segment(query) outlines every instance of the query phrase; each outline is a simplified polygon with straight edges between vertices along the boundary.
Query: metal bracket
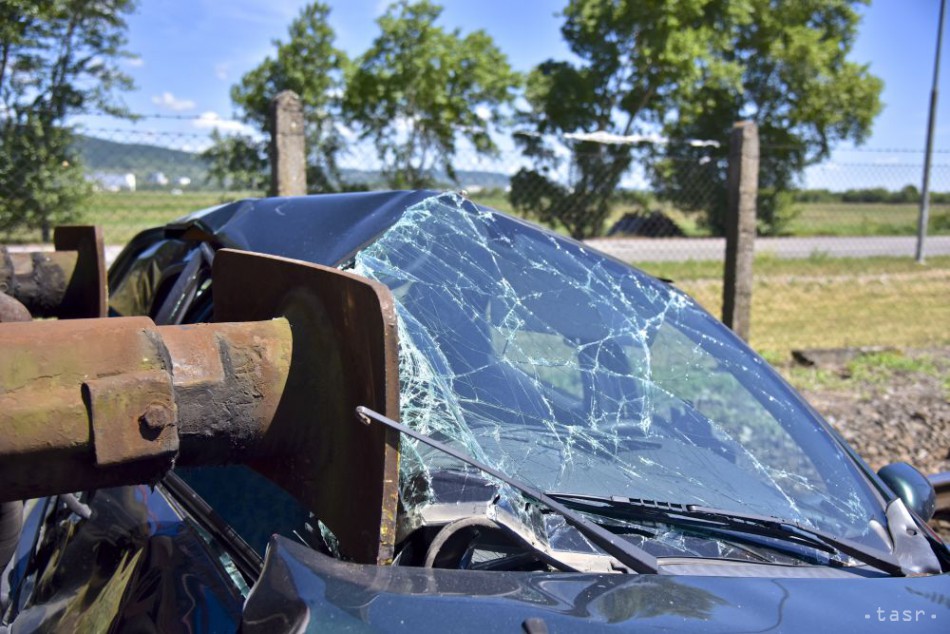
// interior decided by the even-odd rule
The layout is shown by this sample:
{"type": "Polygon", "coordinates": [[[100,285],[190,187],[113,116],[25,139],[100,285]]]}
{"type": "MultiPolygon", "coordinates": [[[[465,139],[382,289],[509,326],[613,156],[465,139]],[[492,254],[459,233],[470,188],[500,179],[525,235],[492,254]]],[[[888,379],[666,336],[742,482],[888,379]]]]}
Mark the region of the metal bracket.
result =
{"type": "Polygon", "coordinates": [[[106,317],[108,296],[104,247],[104,241],[101,226],[57,226],[54,231],[54,245],[57,251],[76,251],[78,255],[75,268],[67,286],[60,309],[57,316],[62,319],[81,318],[106,317]]]}
{"type": "Polygon", "coordinates": [[[82,388],[90,414],[96,462],[100,466],[120,464],[158,456],[174,457],[178,450],[179,442],[175,423],[178,415],[170,375],[164,371],[143,371],[110,376],[84,382],[82,388]]]}

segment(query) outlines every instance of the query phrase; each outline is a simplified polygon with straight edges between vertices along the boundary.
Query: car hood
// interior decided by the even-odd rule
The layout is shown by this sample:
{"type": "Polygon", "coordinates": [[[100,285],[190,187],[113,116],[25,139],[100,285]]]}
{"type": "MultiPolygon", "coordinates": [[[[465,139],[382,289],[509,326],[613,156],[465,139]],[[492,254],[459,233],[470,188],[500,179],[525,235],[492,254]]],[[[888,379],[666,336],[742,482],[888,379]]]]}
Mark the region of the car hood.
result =
{"type": "Polygon", "coordinates": [[[197,229],[214,237],[221,246],[282,256],[334,267],[348,260],[361,248],[372,241],[395,223],[408,208],[440,192],[417,190],[335,194],[302,197],[247,199],[195,212],[165,226],[166,235],[173,236],[197,229]]]}
{"type": "Polygon", "coordinates": [[[822,579],[767,577],[748,578],[716,576],[713,564],[706,576],[620,575],[484,572],[396,567],[380,567],[340,562],[278,536],[270,544],[264,570],[246,603],[242,631],[361,631],[382,630],[444,631],[449,621],[453,631],[520,631],[528,619],[540,619],[552,631],[602,630],[610,626],[635,627],[637,631],[701,630],[706,632],[819,631],[892,631],[895,623],[906,624],[917,632],[947,630],[950,614],[947,575],[912,578],[863,579],[859,578],[822,579]]]}

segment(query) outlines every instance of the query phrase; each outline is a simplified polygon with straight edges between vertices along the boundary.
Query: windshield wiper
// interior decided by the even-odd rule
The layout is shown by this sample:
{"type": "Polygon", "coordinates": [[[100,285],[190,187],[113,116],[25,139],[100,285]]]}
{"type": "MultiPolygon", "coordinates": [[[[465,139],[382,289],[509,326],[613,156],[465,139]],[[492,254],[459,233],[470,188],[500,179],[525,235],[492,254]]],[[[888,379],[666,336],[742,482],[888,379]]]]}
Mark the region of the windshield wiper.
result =
{"type": "Polygon", "coordinates": [[[484,464],[471,457],[366,407],[360,406],[356,408],[357,417],[366,424],[375,421],[443,452],[484,472],[515,489],[547,506],[564,517],[566,521],[606,553],[615,558],[621,565],[634,572],[641,573],[657,574],[659,570],[656,558],[624,539],[572,510],[539,490],[517,481],[503,473],[484,464]]]}
{"type": "Polygon", "coordinates": [[[572,508],[611,519],[641,521],[652,521],[718,531],[731,531],[768,537],[832,553],[841,553],[895,576],[904,576],[904,571],[893,555],[805,525],[797,521],[762,515],[711,508],[699,505],[670,503],[616,496],[603,496],[563,493],[548,493],[548,496],[572,508]]]}

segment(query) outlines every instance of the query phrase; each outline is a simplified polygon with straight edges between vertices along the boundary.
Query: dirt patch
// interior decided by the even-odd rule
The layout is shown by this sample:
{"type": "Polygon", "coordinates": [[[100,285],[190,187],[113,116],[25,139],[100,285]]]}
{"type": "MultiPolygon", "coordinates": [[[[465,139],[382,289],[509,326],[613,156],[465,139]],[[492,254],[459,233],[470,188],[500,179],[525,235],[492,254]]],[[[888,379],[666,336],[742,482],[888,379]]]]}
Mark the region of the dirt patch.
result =
{"type": "Polygon", "coordinates": [[[950,346],[935,349],[902,351],[901,355],[908,361],[904,367],[872,366],[857,371],[853,364],[817,368],[818,372],[826,372],[825,378],[802,387],[802,377],[791,370],[791,378],[809,402],[827,419],[876,471],[890,462],[905,461],[927,474],[950,470],[950,346]]]}
{"type": "MultiPolygon", "coordinates": [[[[950,346],[923,350],[906,350],[879,363],[862,364],[860,358],[841,364],[829,363],[807,369],[789,365],[781,370],[805,397],[867,462],[875,471],[890,463],[900,461],[908,462],[925,474],[950,471],[950,346]]],[[[950,540],[950,522],[933,522],[934,526],[946,540],[950,540]]]]}

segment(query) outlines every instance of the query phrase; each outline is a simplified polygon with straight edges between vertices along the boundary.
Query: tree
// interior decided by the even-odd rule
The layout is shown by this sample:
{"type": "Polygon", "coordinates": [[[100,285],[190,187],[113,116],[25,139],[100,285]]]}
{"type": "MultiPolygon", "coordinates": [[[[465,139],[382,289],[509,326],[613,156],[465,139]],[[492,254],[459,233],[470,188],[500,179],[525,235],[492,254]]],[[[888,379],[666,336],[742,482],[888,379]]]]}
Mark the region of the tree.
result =
{"type": "MultiPolygon", "coordinates": [[[[341,179],[336,159],[344,144],[336,125],[340,118],[339,109],[346,55],[334,46],[335,34],[328,22],[330,9],[319,1],[305,5],[288,27],[288,41],[275,40],[276,56],[267,58],[258,66],[244,75],[231,90],[231,99],[239,109],[238,117],[268,137],[271,133],[269,115],[270,102],[282,90],[292,90],[300,97],[304,110],[308,159],[307,184],[311,192],[333,191],[339,187],[341,179]]],[[[231,164],[237,171],[229,177],[234,183],[250,183],[247,170],[252,167],[266,171],[267,159],[262,163],[253,157],[266,156],[266,140],[245,135],[238,139],[217,136],[214,146],[205,154],[212,162],[214,177],[223,176],[231,164]]]]}
{"type": "Polygon", "coordinates": [[[208,181],[214,181],[221,189],[244,190],[262,190],[268,186],[267,165],[268,160],[259,140],[247,135],[224,136],[214,129],[211,134],[212,145],[200,155],[208,164],[208,181]]]}
{"type": "Polygon", "coordinates": [[[367,52],[358,59],[348,78],[343,109],[348,121],[358,127],[362,138],[372,138],[390,186],[418,188],[431,184],[433,166],[440,166],[454,181],[455,175],[452,163],[458,138],[466,139],[480,154],[498,151],[490,133],[493,123],[502,120],[502,107],[512,102],[520,79],[511,69],[506,57],[483,30],[475,31],[463,37],[458,29],[448,32],[436,24],[442,8],[425,0],[413,3],[404,0],[391,5],[377,23],[381,31],[367,52]]]}
{"type": "Polygon", "coordinates": [[[3,198],[0,230],[9,231],[16,228],[41,229],[44,241],[49,240],[51,225],[75,219],[79,202],[91,191],[76,155],[73,131],[67,124],[68,117],[97,109],[118,116],[131,116],[122,104],[117,102],[114,93],[131,87],[131,79],[119,70],[118,61],[129,54],[124,51],[126,25],[124,16],[133,10],[132,0],[5,0],[0,5],[0,194],[3,198]]]}
{"type": "Polygon", "coordinates": [[[792,197],[782,195],[806,166],[826,158],[836,142],[848,139],[860,143],[867,137],[880,105],[881,82],[864,66],[847,61],[857,32],[860,0],[813,0],[779,3],[768,0],[661,0],[649,3],[631,0],[571,0],[564,11],[563,36],[579,63],[547,60],[530,73],[526,97],[531,107],[520,115],[522,133],[515,138],[535,164],[512,179],[512,201],[518,207],[562,221],[576,238],[598,233],[608,212],[610,196],[634,158],[645,163],[659,193],[687,209],[697,207],[695,191],[707,191],[704,220],[715,231],[721,233],[728,134],[733,122],[750,118],[758,123],[762,150],[760,228],[770,232],[781,226],[792,197]],[[665,144],[605,144],[579,140],[570,145],[573,179],[561,184],[549,177],[558,160],[552,149],[552,137],[599,131],[620,135],[661,135],[671,140],[665,144]],[[541,178],[560,194],[540,201],[530,187],[541,178]],[[719,147],[685,144],[686,139],[719,140],[719,147]]]}

